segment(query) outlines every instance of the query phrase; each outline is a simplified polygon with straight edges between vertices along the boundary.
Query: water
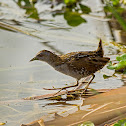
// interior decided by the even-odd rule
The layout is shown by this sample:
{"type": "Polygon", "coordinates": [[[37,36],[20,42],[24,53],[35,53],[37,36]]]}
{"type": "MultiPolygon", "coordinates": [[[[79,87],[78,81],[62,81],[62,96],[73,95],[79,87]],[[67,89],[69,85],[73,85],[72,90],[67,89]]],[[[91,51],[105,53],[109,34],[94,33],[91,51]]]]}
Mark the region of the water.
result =
{"type": "MultiPolygon", "coordinates": [[[[62,15],[54,17],[48,12],[50,9],[48,4],[42,4],[40,0],[36,5],[38,12],[44,12],[40,14],[40,18],[47,19],[47,21],[39,23],[38,24],[36,20],[24,17],[26,11],[22,9],[13,1],[8,0],[4,1],[0,0],[0,15],[1,15],[0,19],[1,23],[5,23],[10,26],[12,26],[12,31],[6,30],[2,28],[0,30],[0,60],[0,98],[1,96],[0,105],[0,122],[7,122],[6,125],[9,126],[15,126],[31,122],[31,121],[39,119],[41,117],[46,120],[53,119],[53,116],[56,112],[60,114],[65,111],[64,117],[70,113],[69,109],[73,108],[72,112],[77,111],[77,107],[69,106],[74,104],[81,105],[81,100],[62,102],[67,104],[65,105],[61,102],[44,100],[36,101],[26,101],[21,98],[46,94],[54,92],[55,91],[48,91],[43,90],[43,87],[50,88],[53,86],[56,87],[62,87],[66,84],[75,84],[75,79],[71,77],[62,74],[56,71],[46,63],[37,61],[33,62],[28,61],[35,56],[35,54],[41,50],[46,49],[57,53],[58,54],[63,54],[74,51],[92,50],[96,49],[98,44],[99,38],[102,38],[105,42],[109,42],[112,38],[112,36],[107,22],[97,16],[105,16],[103,12],[96,13],[101,7],[101,3],[97,0],[95,5],[98,5],[94,7],[92,1],[88,0],[87,3],[92,9],[92,15],[97,15],[93,16],[83,15],[87,22],[88,23],[83,23],[76,27],[72,27],[67,24],[62,15]],[[19,25],[15,24],[14,20],[19,21],[19,25]],[[43,8],[40,6],[43,5],[43,8]]],[[[102,74],[112,75],[114,71],[110,71],[105,67],[99,72],[97,72],[94,81],[90,86],[95,89],[101,89],[116,88],[122,86],[123,84],[121,81],[120,77],[114,78],[104,79],[102,74]]],[[[105,46],[104,44],[105,55],[112,57],[114,55],[110,55],[109,44],[105,46]]]]}

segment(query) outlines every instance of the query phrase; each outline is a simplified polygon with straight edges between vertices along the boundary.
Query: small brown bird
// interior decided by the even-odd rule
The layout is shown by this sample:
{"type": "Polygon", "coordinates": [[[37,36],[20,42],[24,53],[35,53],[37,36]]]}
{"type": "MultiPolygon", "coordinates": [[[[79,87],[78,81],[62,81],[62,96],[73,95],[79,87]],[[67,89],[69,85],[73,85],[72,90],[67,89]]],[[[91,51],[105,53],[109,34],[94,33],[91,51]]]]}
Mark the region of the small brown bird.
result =
{"type": "Polygon", "coordinates": [[[72,52],[62,55],[56,55],[56,54],[51,52],[47,50],[43,50],[41,51],[32,59],[30,61],[38,60],[47,62],[50,65],[56,70],[62,73],[70,76],[77,79],[77,84],[75,85],[70,86],[61,88],[57,88],[55,89],[60,89],[62,90],[67,88],[72,87],[78,86],[79,82],[80,79],[86,77],[90,75],[92,75],[92,77],[91,79],[86,86],[85,89],[87,89],[89,85],[94,78],[95,77],[94,73],[99,70],[103,68],[106,63],[111,59],[107,57],[103,57],[103,52],[104,54],[102,47],[102,42],[100,39],[99,45],[97,49],[98,50],[92,51],[86,51],[72,52]]]}

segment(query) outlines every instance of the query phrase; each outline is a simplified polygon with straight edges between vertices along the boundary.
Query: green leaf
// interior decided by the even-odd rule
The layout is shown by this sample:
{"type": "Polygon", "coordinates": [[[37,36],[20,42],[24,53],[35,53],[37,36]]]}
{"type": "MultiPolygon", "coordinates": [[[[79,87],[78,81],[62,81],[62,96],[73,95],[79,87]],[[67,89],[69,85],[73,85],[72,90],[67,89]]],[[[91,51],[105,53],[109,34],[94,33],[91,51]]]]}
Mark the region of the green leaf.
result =
{"type": "Polygon", "coordinates": [[[35,7],[35,3],[34,2],[36,1],[32,0],[33,1],[27,0],[19,0],[17,3],[18,6],[26,10],[26,12],[25,12],[28,16],[26,17],[31,18],[38,20],[39,20],[39,16],[38,11],[35,7]],[[24,5],[23,3],[24,1],[24,5]]]}
{"type": "Polygon", "coordinates": [[[112,70],[116,68],[114,65],[113,66],[111,60],[108,64],[107,68],[109,69],[113,69],[112,70]]]}
{"type": "Polygon", "coordinates": [[[77,125],[80,126],[95,126],[92,122],[88,121],[89,122],[84,122],[84,123],[77,125]]]}
{"type": "Polygon", "coordinates": [[[117,70],[126,69],[126,61],[121,61],[117,64],[107,66],[108,69],[113,69],[117,70]]]}
{"type": "Polygon", "coordinates": [[[126,54],[122,54],[124,55],[118,56],[117,55],[116,60],[119,61],[118,63],[114,64],[112,64],[112,62],[109,63],[107,67],[109,69],[114,69],[118,71],[119,70],[124,70],[125,73],[126,67],[126,54]]]}
{"type": "Polygon", "coordinates": [[[70,10],[66,10],[64,13],[64,19],[66,19],[67,23],[71,26],[77,26],[81,24],[82,23],[86,23],[87,21],[83,18],[80,16],[82,15],[77,12],[73,12],[70,10]]]}
{"type": "Polygon", "coordinates": [[[119,0],[112,0],[112,4],[115,6],[121,3],[118,3],[121,1],[119,0]]]}
{"type": "Polygon", "coordinates": [[[108,2],[107,5],[109,9],[112,13],[113,15],[117,20],[123,29],[124,30],[126,31],[126,22],[120,15],[115,8],[116,7],[111,6],[110,2],[109,4],[108,2]]]}
{"type": "Polygon", "coordinates": [[[119,124],[115,124],[112,126],[121,126],[119,124]]]}
{"type": "Polygon", "coordinates": [[[80,4],[79,4],[81,9],[83,13],[88,14],[91,12],[91,9],[87,6],[80,4]]]}
{"type": "Polygon", "coordinates": [[[64,3],[67,5],[71,5],[77,2],[77,0],[64,0],[64,3]]]}
{"type": "Polygon", "coordinates": [[[126,54],[122,54],[124,55],[118,56],[116,58],[117,61],[126,60],[126,54]]]}
{"type": "Polygon", "coordinates": [[[104,74],[103,77],[104,79],[108,79],[109,78],[113,76],[109,76],[104,74]]]}
{"type": "Polygon", "coordinates": [[[126,126],[126,119],[121,119],[123,120],[120,120],[116,123],[112,126],[126,126]]]}

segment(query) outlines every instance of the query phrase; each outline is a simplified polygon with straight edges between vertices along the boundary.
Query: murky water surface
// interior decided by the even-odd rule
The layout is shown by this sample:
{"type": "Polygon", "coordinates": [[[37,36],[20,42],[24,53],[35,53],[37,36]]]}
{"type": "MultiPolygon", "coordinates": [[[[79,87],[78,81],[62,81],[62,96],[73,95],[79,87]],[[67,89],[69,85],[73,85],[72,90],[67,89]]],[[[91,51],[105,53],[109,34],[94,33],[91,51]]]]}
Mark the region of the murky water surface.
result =
{"type": "MultiPolygon", "coordinates": [[[[78,110],[74,104],[81,105],[82,100],[67,101],[64,106],[64,102],[60,102],[47,100],[31,101],[25,101],[21,98],[46,94],[54,92],[54,91],[43,90],[43,87],[50,88],[53,86],[56,87],[62,87],[66,84],[75,84],[75,79],[71,77],[62,74],[56,71],[46,63],[37,61],[33,62],[28,61],[35,56],[35,54],[41,50],[46,49],[57,53],[58,54],[63,54],[74,51],[95,50],[98,44],[99,38],[102,38],[106,43],[103,44],[104,46],[105,55],[111,57],[109,58],[114,58],[116,53],[112,56],[112,52],[116,52],[115,48],[111,48],[108,42],[111,41],[112,37],[107,21],[106,21],[101,18],[104,14],[102,11],[101,3],[97,0],[93,3],[91,3],[95,1],[90,0],[86,1],[89,6],[92,10],[92,15],[95,16],[82,15],[88,22],[80,24],[76,27],[72,27],[68,25],[66,21],[62,15],[54,17],[49,13],[51,9],[49,4],[44,4],[41,1],[37,3],[35,7],[36,7],[39,13],[40,18],[46,20],[39,23],[35,20],[30,18],[26,18],[26,10],[22,9],[12,0],[0,0],[0,22],[12,26],[13,31],[10,31],[1,27],[0,32],[0,116],[0,122],[7,122],[6,125],[9,126],[17,126],[23,123],[27,123],[42,117],[46,120],[52,119],[52,116],[57,112],[65,116],[70,113],[78,110]],[[54,103],[54,105],[50,105],[50,103],[54,103]],[[16,24],[15,20],[16,21],[20,24],[16,24]],[[68,110],[72,108],[72,111],[68,110]],[[96,12],[99,11],[99,13],[96,12]]],[[[112,75],[114,71],[110,71],[105,67],[99,72],[97,72],[94,81],[90,86],[91,88],[98,89],[105,89],[116,88],[121,86],[124,84],[121,81],[120,77],[114,78],[104,79],[102,74],[112,75]]],[[[85,110],[89,107],[85,106],[85,110]]]]}

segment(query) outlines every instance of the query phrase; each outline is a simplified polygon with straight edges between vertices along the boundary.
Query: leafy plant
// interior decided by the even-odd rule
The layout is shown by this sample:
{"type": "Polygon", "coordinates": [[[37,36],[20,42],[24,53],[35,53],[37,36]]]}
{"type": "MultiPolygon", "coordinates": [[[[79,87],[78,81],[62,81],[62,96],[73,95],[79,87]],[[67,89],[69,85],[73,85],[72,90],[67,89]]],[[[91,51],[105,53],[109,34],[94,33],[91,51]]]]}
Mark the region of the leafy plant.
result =
{"type": "Polygon", "coordinates": [[[80,16],[83,14],[88,14],[92,11],[91,10],[88,6],[82,4],[81,1],[82,0],[64,0],[64,2],[63,6],[61,10],[57,10],[53,12],[53,16],[62,15],[64,15],[64,18],[67,22],[67,24],[74,27],[80,25],[82,23],[86,23],[87,21],[82,17],[80,16]]]}
{"type": "Polygon", "coordinates": [[[88,22],[83,18],[80,16],[82,15],[77,12],[72,12],[71,10],[67,9],[64,13],[64,18],[70,26],[77,26],[81,24],[82,23],[88,22]]]}
{"type": "Polygon", "coordinates": [[[108,66],[107,67],[107,68],[112,70],[115,69],[117,71],[124,71],[122,72],[126,73],[126,54],[124,54],[120,56],[115,57],[117,58],[115,59],[119,62],[115,64],[111,64],[113,63],[111,61],[108,66]]]}
{"type": "Polygon", "coordinates": [[[78,0],[64,0],[64,2],[67,6],[71,5],[76,4],[78,0]]]}
{"type": "Polygon", "coordinates": [[[30,1],[31,0],[13,0],[16,1],[14,2],[18,4],[17,5],[21,8],[25,9],[27,11],[25,12],[28,16],[28,18],[32,18],[38,20],[39,20],[39,16],[38,11],[35,7],[35,3],[38,1],[34,0],[30,1]]]}
{"type": "Polygon", "coordinates": [[[121,119],[123,120],[120,120],[116,123],[112,126],[126,126],[126,119],[121,119]]]}
{"type": "Polygon", "coordinates": [[[125,9],[120,5],[123,3],[120,3],[120,0],[112,0],[108,1],[106,0],[106,4],[104,8],[105,12],[111,12],[112,14],[112,11],[110,7],[110,6],[115,8],[118,13],[121,14],[125,9]]]}
{"type": "Polygon", "coordinates": [[[123,3],[120,3],[120,0],[110,0],[109,2],[106,0],[106,6],[104,7],[105,13],[106,11],[109,15],[109,17],[115,16],[114,17],[118,22],[122,28],[122,29],[126,31],[126,23],[125,19],[121,16],[124,11],[126,11],[122,6],[123,3]]]}
{"type": "MultiPolygon", "coordinates": [[[[52,9],[54,10],[51,10],[53,16],[62,15],[64,16],[64,18],[67,22],[67,24],[74,27],[80,25],[82,23],[86,23],[87,21],[82,17],[80,16],[83,14],[88,14],[92,11],[91,10],[88,6],[82,4],[81,1],[82,0],[58,0],[52,1],[54,0],[48,0],[48,4],[50,4],[52,9]],[[55,6],[59,6],[57,5],[62,4],[61,7],[61,9],[55,9],[55,6]]],[[[37,2],[37,0],[14,0],[17,5],[21,8],[25,10],[26,10],[27,18],[32,18],[38,21],[38,22],[43,20],[39,18],[39,14],[37,9],[35,5],[37,2]]]]}
{"type": "Polygon", "coordinates": [[[92,122],[88,121],[86,122],[85,122],[81,124],[77,125],[80,126],[95,126],[92,122]]]}

